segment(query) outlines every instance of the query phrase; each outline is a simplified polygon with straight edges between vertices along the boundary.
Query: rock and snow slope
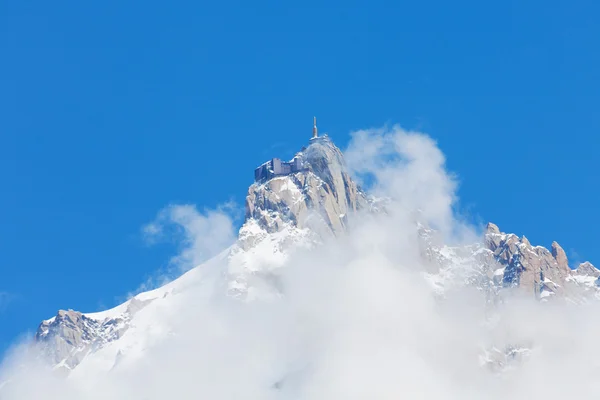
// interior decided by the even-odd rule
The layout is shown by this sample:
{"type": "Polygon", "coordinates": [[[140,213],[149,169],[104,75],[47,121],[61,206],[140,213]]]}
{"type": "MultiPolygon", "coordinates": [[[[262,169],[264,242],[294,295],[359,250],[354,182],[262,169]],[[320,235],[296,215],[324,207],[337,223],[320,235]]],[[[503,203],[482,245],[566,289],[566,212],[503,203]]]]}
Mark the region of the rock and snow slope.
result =
{"type": "MultiPolygon", "coordinates": [[[[226,288],[232,296],[248,300],[260,295],[277,294],[276,284],[270,273],[281,266],[295,247],[308,247],[316,245],[323,239],[338,235],[345,230],[348,217],[359,210],[368,209],[371,202],[352,180],[347,171],[341,151],[326,136],[314,141],[297,156],[302,157],[307,170],[284,176],[276,177],[266,182],[250,185],[246,201],[246,219],[240,230],[237,242],[216,259],[207,264],[221,262],[226,288]]],[[[202,265],[162,288],[138,295],[124,304],[103,313],[84,314],[71,310],[58,312],[57,316],[42,322],[36,335],[36,341],[44,346],[55,366],[71,370],[90,354],[94,354],[112,342],[126,343],[133,334],[132,329],[147,311],[142,310],[156,301],[164,301],[169,294],[184,291],[181,287],[189,287],[199,270],[206,271],[207,265],[202,265]]],[[[111,353],[115,357],[124,353],[123,348],[111,353]]],[[[141,341],[137,338],[131,342],[141,341]]],[[[121,346],[107,346],[113,348],[121,346]]]]}
{"type": "MultiPolygon", "coordinates": [[[[111,369],[140,357],[146,347],[151,346],[177,333],[170,324],[170,316],[196,292],[201,281],[212,279],[233,297],[245,302],[260,297],[281,295],[276,272],[296,249],[316,246],[333,237],[343,236],[354,215],[361,212],[386,213],[385,207],[362,191],[350,177],[341,152],[327,137],[314,141],[296,157],[301,157],[309,169],[250,186],[246,200],[246,217],[236,242],[217,257],[190,271],[164,287],[138,295],[114,309],[98,313],[86,314],[71,310],[62,310],[54,317],[41,323],[36,334],[36,342],[43,347],[51,362],[56,368],[79,373],[111,369]]],[[[589,263],[583,263],[575,270],[570,270],[565,253],[557,243],[553,243],[551,250],[531,245],[525,237],[502,233],[496,225],[489,223],[481,242],[466,246],[449,247],[437,239],[437,233],[420,221],[414,221],[414,231],[418,238],[419,250],[427,266],[423,274],[437,294],[443,296],[445,292],[468,285],[485,292],[489,300],[493,300],[506,289],[523,291],[543,301],[558,297],[580,302],[597,295],[597,281],[600,271],[589,263]]]]}

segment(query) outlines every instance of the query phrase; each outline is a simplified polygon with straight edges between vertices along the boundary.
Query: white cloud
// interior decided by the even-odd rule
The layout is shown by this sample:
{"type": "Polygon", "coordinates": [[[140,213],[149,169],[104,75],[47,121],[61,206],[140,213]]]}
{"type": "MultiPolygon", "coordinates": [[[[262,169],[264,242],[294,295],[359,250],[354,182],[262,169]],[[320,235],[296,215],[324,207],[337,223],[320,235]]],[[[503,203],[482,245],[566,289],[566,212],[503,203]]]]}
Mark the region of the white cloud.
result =
{"type": "Polygon", "coordinates": [[[167,271],[161,271],[158,276],[152,277],[136,291],[147,290],[166,283],[175,277],[211,258],[234,242],[236,234],[233,215],[237,212],[233,203],[226,203],[213,210],[208,209],[200,213],[194,205],[171,205],[160,211],[154,221],[144,226],[142,232],[146,241],[151,245],[161,241],[169,241],[177,243],[179,247],[178,254],[171,259],[167,271]]]}
{"type": "Polygon", "coordinates": [[[151,242],[167,237],[171,239],[178,239],[182,248],[180,254],[171,261],[184,270],[194,267],[225,248],[233,242],[235,237],[235,229],[232,218],[227,213],[231,205],[225,205],[215,210],[207,210],[203,213],[199,212],[194,205],[172,205],[160,211],[154,222],[144,226],[143,231],[147,239],[151,242]]]}
{"type": "MultiPolygon", "coordinates": [[[[362,176],[371,175],[371,187],[377,194],[394,198],[390,215],[360,218],[349,234],[315,250],[295,252],[278,276],[285,296],[277,300],[242,303],[227,297],[216,280],[206,279],[177,297],[168,309],[156,301],[140,312],[151,316],[153,330],[166,326],[174,333],[167,340],[147,345],[142,359],[104,372],[64,380],[45,373],[18,352],[4,366],[13,380],[8,392],[0,392],[5,400],[31,400],[58,394],[63,399],[222,399],[342,400],[355,399],[530,399],[597,398],[597,338],[600,331],[596,306],[580,308],[559,304],[540,305],[529,299],[515,298],[496,310],[496,323],[485,322],[489,313],[481,292],[464,290],[453,294],[441,304],[434,299],[420,272],[424,266],[416,242],[411,210],[419,207],[422,217],[445,232],[446,240],[457,241],[476,235],[475,230],[455,215],[456,179],[445,170],[443,154],[428,136],[395,127],[355,132],[346,154],[352,171],[362,176]],[[521,368],[498,378],[478,365],[483,348],[495,345],[533,343],[533,357],[521,368]]],[[[219,211],[200,213],[192,206],[172,206],[161,212],[155,222],[144,229],[151,239],[179,237],[183,247],[173,262],[185,269],[197,264],[214,254],[233,238],[232,220],[219,211]]]]}
{"type": "Polygon", "coordinates": [[[445,157],[432,138],[422,133],[407,131],[394,124],[391,128],[386,127],[377,129],[361,130],[352,133],[352,139],[345,153],[348,166],[359,179],[371,178],[370,191],[375,194],[394,197],[397,206],[410,210],[420,210],[428,223],[446,233],[450,233],[457,227],[453,207],[457,199],[456,192],[457,182],[454,176],[445,169],[445,157]]]}

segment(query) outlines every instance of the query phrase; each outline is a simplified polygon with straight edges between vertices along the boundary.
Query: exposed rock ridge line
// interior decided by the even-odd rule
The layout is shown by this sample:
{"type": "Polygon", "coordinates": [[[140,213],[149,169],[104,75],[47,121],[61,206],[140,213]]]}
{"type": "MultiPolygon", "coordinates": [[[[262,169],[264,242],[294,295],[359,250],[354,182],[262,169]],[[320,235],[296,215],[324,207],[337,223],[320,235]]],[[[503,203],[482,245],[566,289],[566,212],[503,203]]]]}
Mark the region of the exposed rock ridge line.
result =
{"type": "Polygon", "coordinates": [[[147,305],[150,301],[143,301],[133,298],[122,313],[102,318],[94,318],[92,314],[88,315],[72,310],[59,310],[56,316],[48,320],[43,321],[39,326],[35,336],[35,340],[55,367],[71,370],[77,366],[89,353],[101,348],[108,343],[119,339],[128,330],[130,321],[138,310],[147,305]]]}
{"type": "Polygon", "coordinates": [[[368,207],[370,201],[351,178],[347,170],[342,153],[328,137],[321,137],[295,156],[301,159],[306,171],[295,172],[289,175],[276,177],[264,182],[257,182],[250,186],[246,200],[246,221],[253,219],[257,221],[261,227],[270,233],[279,231],[288,223],[300,229],[307,227],[319,232],[328,231],[335,236],[345,230],[349,214],[368,207]]]}

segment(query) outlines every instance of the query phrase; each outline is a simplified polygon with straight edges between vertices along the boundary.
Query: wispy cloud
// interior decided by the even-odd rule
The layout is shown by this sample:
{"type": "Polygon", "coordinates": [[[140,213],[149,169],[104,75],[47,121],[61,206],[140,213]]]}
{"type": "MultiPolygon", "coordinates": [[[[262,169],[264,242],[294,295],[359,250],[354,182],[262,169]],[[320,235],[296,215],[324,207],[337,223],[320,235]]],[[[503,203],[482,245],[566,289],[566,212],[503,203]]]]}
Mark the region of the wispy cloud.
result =
{"type": "Polygon", "coordinates": [[[10,293],[6,291],[0,291],[0,313],[6,310],[9,305],[14,301],[15,297],[15,295],[10,293]]]}
{"type": "Polygon", "coordinates": [[[159,212],[154,220],[142,228],[142,234],[148,245],[166,241],[174,243],[178,246],[177,254],[172,257],[167,267],[157,272],[146,281],[136,292],[152,289],[157,286],[162,285],[220,252],[233,243],[236,236],[235,221],[239,212],[235,204],[231,202],[227,202],[214,209],[207,209],[201,212],[193,205],[188,204],[180,205],[170,205],[159,212]]]}

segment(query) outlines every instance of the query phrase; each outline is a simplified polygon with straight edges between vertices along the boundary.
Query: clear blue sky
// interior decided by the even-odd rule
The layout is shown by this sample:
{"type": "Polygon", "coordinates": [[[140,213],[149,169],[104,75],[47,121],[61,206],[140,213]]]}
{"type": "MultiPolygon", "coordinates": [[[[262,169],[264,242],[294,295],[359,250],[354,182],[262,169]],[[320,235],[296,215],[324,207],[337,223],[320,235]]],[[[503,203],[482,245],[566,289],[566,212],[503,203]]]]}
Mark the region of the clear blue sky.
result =
{"type": "Polygon", "coordinates": [[[141,2],[103,1],[99,2],[6,0],[0,4],[0,293],[0,351],[19,335],[63,308],[91,311],[116,304],[117,299],[136,287],[152,272],[165,265],[172,250],[168,245],[148,248],[140,238],[140,227],[153,219],[157,211],[173,201],[212,207],[233,197],[241,205],[255,166],[271,156],[287,157],[304,144],[310,132],[313,114],[342,148],[347,143],[349,130],[394,123],[431,133],[447,156],[449,168],[461,177],[461,205],[475,217],[496,222],[504,230],[527,235],[533,244],[561,243],[572,258],[600,263],[597,228],[600,224],[598,151],[600,128],[600,7],[596,1],[395,1],[141,2]]]}

